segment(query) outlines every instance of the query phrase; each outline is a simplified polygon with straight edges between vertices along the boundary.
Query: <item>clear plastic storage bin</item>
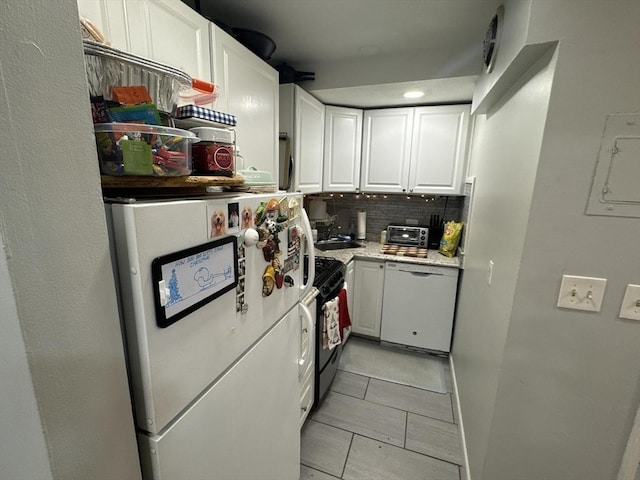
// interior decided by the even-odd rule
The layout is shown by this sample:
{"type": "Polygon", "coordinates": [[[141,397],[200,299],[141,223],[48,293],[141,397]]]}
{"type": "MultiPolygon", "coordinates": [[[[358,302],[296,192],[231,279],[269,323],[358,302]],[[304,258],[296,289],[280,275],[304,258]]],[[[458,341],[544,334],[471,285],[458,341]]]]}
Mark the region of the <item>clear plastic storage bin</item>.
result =
{"type": "Polygon", "coordinates": [[[200,140],[194,133],[184,130],[162,126],[126,123],[103,123],[94,125],[97,149],[101,172],[106,175],[120,176],[125,175],[150,176],[187,176],[191,174],[192,168],[192,144],[200,140]]]}

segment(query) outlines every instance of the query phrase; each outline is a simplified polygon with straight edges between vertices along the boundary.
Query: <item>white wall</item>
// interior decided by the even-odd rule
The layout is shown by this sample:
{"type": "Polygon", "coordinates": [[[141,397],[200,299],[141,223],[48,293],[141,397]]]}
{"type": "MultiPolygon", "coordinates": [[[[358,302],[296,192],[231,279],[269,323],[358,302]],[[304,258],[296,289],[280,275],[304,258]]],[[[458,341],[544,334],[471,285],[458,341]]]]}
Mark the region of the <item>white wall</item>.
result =
{"type": "Polygon", "coordinates": [[[503,12],[502,23],[499,22],[499,41],[494,53],[493,67],[490,75],[484,74],[478,77],[473,94],[473,112],[479,106],[505,73],[522,50],[526,43],[529,20],[530,20],[532,0],[517,0],[509,2],[503,12]]]}
{"type": "MultiPolygon", "coordinates": [[[[454,341],[454,354],[473,480],[602,480],[615,479],[640,399],[640,323],[617,318],[626,283],[640,283],[640,219],[590,216],[584,214],[607,113],[638,111],[640,104],[640,59],[637,48],[640,43],[640,4],[637,0],[603,1],[533,1],[526,43],[559,41],[557,59],[524,238],[500,236],[501,222],[482,223],[474,217],[500,206],[490,198],[477,197],[466,263],[476,266],[463,277],[458,320],[454,341]],[[598,313],[561,310],[555,306],[563,273],[608,278],[602,310],[598,313]],[[494,285],[505,276],[516,285],[504,291],[504,297],[472,292],[482,275],[483,263],[498,241],[507,248],[521,250],[520,258],[504,272],[496,262],[494,285]],[[491,342],[488,347],[469,341],[475,332],[491,342]],[[511,308],[496,307],[496,301],[511,303],[511,308]]],[[[478,150],[504,155],[502,142],[483,139],[472,157],[481,187],[487,168],[480,164],[491,155],[477,155],[478,150]]],[[[520,122],[539,110],[521,107],[511,110],[512,122],[520,122]]],[[[519,168],[493,178],[512,182],[523,174],[519,168]]],[[[534,151],[518,149],[510,153],[514,161],[534,151]]],[[[506,102],[495,111],[508,113],[511,103],[506,102]]]]}
{"type": "Polygon", "coordinates": [[[16,480],[48,480],[53,478],[29,368],[23,339],[16,307],[14,293],[8,269],[4,243],[0,237],[0,245],[3,249],[0,253],[0,386],[0,426],[0,478],[16,480]],[[24,452],[29,452],[29,460],[25,461],[24,452]]]}
{"type": "Polygon", "coordinates": [[[474,202],[466,246],[465,265],[460,286],[453,354],[458,383],[472,478],[482,478],[481,471],[488,444],[513,302],[527,227],[529,213],[555,61],[550,53],[533,66],[488,114],[477,117],[470,170],[470,175],[476,175],[474,202]],[[491,285],[487,284],[487,272],[489,261],[494,261],[494,272],[491,285]]]}
{"type": "Polygon", "coordinates": [[[299,71],[311,71],[316,73],[314,81],[301,83],[303,89],[316,90],[404,82],[419,79],[441,79],[477,75],[482,54],[481,37],[477,42],[457,58],[452,58],[449,52],[436,48],[427,54],[413,52],[402,54],[384,55],[337,61],[316,61],[310,64],[296,64],[295,68],[299,71]]]}
{"type": "Polygon", "coordinates": [[[140,476],[105,219],[103,207],[75,0],[38,1],[6,0],[0,3],[0,116],[3,120],[0,187],[0,229],[6,250],[6,267],[13,289],[3,288],[3,341],[13,341],[15,363],[20,360],[20,336],[15,329],[21,329],[29,372],[24,364],[2,374],[2,390],[19,384],[22,388],[1,399],[0,411],[11,419],[10,426],[23,425],[26,430],[21,448],[6,449],[14,455],[8,468],[10,473],[21,469],[26,478],[47,478],[47,466],[41,449],[45,442],[52,475],[57,479],[136,479],[140,476]],[[10,308],[12,295],[15,310],[5,318],[4,293],[10,308]],[[30,372],[32,388],[25,387],[30,372]],[[5,338],[5,322],[11,329],[5,338]],[[32,467],[43,475],[32,475],[32,467]]]}

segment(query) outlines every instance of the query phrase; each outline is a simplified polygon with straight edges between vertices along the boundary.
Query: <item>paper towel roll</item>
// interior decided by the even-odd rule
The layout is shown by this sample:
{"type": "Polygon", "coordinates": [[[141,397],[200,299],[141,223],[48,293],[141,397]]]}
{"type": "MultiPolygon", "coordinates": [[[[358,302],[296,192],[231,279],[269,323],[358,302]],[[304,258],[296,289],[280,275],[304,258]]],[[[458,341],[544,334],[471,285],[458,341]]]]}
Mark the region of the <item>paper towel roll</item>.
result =
{"type": "Polygon", "coordinates": [[[357,215],[357,238],[360,240],[364,240],[366,237],[366,212],[364,211],[359,211],[357,215]]]}

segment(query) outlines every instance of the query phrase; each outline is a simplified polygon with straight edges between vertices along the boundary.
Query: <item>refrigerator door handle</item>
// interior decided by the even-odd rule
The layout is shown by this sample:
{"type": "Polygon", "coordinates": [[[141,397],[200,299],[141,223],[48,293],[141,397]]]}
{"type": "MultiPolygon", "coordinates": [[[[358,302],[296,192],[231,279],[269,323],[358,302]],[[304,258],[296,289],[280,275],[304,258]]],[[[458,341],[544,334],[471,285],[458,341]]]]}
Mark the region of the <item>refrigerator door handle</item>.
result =
{"type": "Polygon", "coordinates": [[[305,317],[304,318],[307,324],[306,327],[307,328],[309,332],[313,330],[313,317],[311,312],[307,305],[303,303],[300,303],[299,305],[302,311],[302,313],[301,317],[305,317]]]}
{"type": "MultiPolygon", "coordinates": [[[[311,348],[312,337],[311,333],[313,330],[313,320],[311,312],[307,306],[303,303],[300,303],[299,306],[302,314],[299,316],[306,321],[306,327],[303,327],[307,330],[308,336],[307,334],[307,339],[309,343],[308,347],[311,348]]],[[[301,355],[299,358],[299,365],[302,366],[306,360],[301,355]]],[[[305,350],[305,346],[301,345],[301,352],[305,350]]]]}
{"type": "Polygon", "coordinates": [[[293,178],[295,165],[293,156],[289,156],[289,171],[287,181],[287,190],[290,190],[292,185],[293,178]]]}
{"type": "Polygon", "coordinates": [[[302,226],[306,241],[306,246],[308,254],[308,270],[307,283],[299,287],[301,291],[300,298],[304,297],[309,292],[313,285],[315,278],[315,255],[311,228],[308,216],[304,208],[301,208],[301,214],[302,226]]]}

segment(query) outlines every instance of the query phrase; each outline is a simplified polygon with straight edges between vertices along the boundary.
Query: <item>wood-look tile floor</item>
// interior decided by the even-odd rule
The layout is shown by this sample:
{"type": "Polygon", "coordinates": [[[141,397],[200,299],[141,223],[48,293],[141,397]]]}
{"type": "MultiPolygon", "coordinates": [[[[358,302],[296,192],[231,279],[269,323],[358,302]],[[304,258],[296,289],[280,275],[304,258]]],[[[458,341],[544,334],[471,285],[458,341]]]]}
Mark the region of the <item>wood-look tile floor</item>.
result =
{"type": "MultiPolygon", "coordinates": [[[[301,480],[464,480],[459,430],[454,413],[450,378],[446,380],[448,392],[443,394],[359,375],[339,370],[330,391],[321,406],[310,415],[302,429],[301,452],[301,480]]],[[[451,376],[447,367],[445,374],[451,376]]]]}

